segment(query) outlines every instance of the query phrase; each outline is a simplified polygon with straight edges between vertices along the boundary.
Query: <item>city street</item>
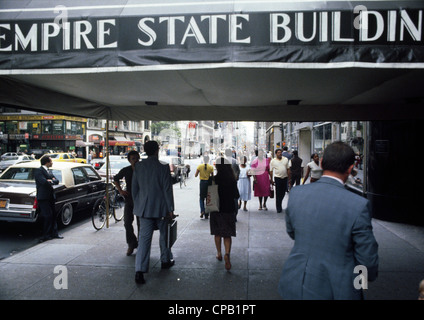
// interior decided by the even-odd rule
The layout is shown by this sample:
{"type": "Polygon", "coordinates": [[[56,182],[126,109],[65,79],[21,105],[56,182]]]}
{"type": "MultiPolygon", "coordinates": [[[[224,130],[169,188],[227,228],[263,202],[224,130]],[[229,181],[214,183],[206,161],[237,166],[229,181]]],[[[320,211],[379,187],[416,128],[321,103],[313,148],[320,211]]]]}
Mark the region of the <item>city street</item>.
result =
{"type": "MultiPolygon", "coordinates": [[[[161,270],[157,231],[153,238],[149,273],[145,276],[146,284],[138,287],[134,281],[134,270],[135,254],[127,258],[123,222],[111,222],[110,227],[96,232],[88,219],[63,230],[64,239],[57,239],[33,246],[0,261],[0,299],[45,299],[49,300],[66,299],[88,299],[183,300],[280,300],[277,287],[282,267],[293,245],[285,230],[284,214],[276,214],[274,199],[268,201],[268,211],[259,211],[256,197],[248,202],[248,212],[239,211],[237,226],[237,237],[233,238],[232,269],[228,273],[224,268],[224,263],[215,259],[215,247],[209,231],[209,220],[199,219],[198,190],[199,179],[193,177],[197,160],[190,160],[192,171],[186,187],[180,188],[180,184],[174,184],[175,213],[179,214],[178,221],[178,238],[173,248],[176,265],[168,270],[161,270]],[[67,287],[61,289],[55,285],[58,274],[57,267],[65,268],[67,287]]],[[[417,300],[419,280],[424,279],[424,227],[392,223],[374,219],[373,224],[375,236],[379,244],[380,266],[378,280],[370,283],[364,295],[369,300],[417,300]]]]}

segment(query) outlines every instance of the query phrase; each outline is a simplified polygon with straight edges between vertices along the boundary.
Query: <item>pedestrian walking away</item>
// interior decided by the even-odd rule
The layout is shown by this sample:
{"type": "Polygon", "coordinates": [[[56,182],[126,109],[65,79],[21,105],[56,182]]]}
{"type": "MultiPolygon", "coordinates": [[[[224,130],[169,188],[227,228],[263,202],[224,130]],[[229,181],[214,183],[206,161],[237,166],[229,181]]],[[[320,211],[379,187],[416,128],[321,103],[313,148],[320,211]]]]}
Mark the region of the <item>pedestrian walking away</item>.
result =
{"type": "Polygon", "coordinates": [[[288,158],[286,159],[291,160],[293,156],[294,155],[289,152],[288,151],[288,147],[286,146],[285,145],[282,149],[282,156],[288,158]]]}
{"type": "Polygon", "coordinates": [[[219,212],[211,212],[210,225],[211,235],[214,235],[214,239],[217,252],[216,258],[220,261],[222,261],[222,239],[223,239],[225,251],[224,259],[225,263],[225,269],[230,271],[231,267],[230,257],[232,242],[232,237],[236,237],[236,226],[235,207],[236,203],[234,200],[240,197],[237,186],[237,183],[231,166],[231,162],[224,158],[218,158],[216,161],[217,174],[214,178],[215,183],[218,185],[219,203],[219,212]]]}
{"type": "Polygon", "coordinates": [[[205,200],[207,196],[208,188],[209,183],[210,185],[210,180],[213,175],[214,171],[214,167],[211,165],[209,165],[209,156],[205,155],[203,158],[204,163],[199,165],[195,173],[195,177],[199,176],[200,181],[199,186],[199,192],[200,214],[200,218],[206,217],[205,218],[207,219],[209,214],[205,212],[205,200]]]}
{"type": "Polygon", "coordinates": [[[168,219],[174,219],[174,206],[173,189],[170,171],[169,164],[160,162],[158,158],[159,150],[159,146],[156,141],[150,140],[143,145],[148,158],[136,163],[134,170],[132,185],[132,193],[134,204],[134,214],[139,217],[140,223],[139,243],[136,254],[135,269],[136,273],[135,278],[136,283],[142,284],[145,283],[144,274],[149,271],[151,244],[154,230],[158,229],[160,233],[159,240],[161,265],[162,269],[168,269],[173,266],[175,262],[170,248],[167,247],[166,240],[168,219]]]}
{"type": "Polygon", "coordinates": [[[254,192],[254,196],[259,198],[259,210],[267,210],[266,204],[267,200],[270,195],[271,178],[269,169],[270,159],[264,157],[264,151],[259,149],[258,153],[258,157],[254,159],[251,165],[251,170],[254,180],[254,187],[253,185],[254,192]]]}
{"type": "Polygon", "coordinates": [[[40,209],[40,216],[43,220],[42,229],[42,235],[38,242],[46,241],[54,238],[63,239],[63,237],[58,234],[57,223],[57,219],[55,209],[55,195],[53,185],[57,185],[59,181],[50,170],[53,164],[52,159],[48,156],[44,156],[40,158],[41,167],[34,170],[34,176],[36,184],[36,192],[37,202],[40,209]]]}
{"type": "Polygon", "coordinates": [[[270,163],[270,167],[271,181],[273,176],[275,182],[271,182],[275,185],[276,193],[276,197],[275,195],[277,213],[282,213],[282,202],[287,191],[289,178],[288,175],[288,164],[289,160],[285,157],[283,157],[281,149],[276,149],[275,154],[276,158],[272,159],[270,163]]]}
{"type": "MultiPolygon", "coordinates": [[[[226,159],[230,162],[236,179],[236,183],[239,179],[240,171],[240,168],[237,162],[236,157],[235,150],[234,153],[231,149],[227,148],[225,151],[225,155],[226,159]]],[[[238,199],[235,199],[235,212],[236,216],[237,216],[239,207],[238,206],[238,199]]],[[[236,222],[237,220],[237,218],[236,217],[236,222]]]]}
{"type": "Polygon", "coordinates": [[[322,160],[323,174],[319,181],[292,189],[285,215],[287,232],[294,241],[294,245],[284,265],[278,287],[278,291],[284,299],[329,300],[356,300],[363,299],[364,282],[376,280],[378,268],[378,246],[372,230],[369,201],[363,197],[347,190],[344,185],[354,165],[355,157],[353,149],[345,143],[337,141],[331,144],[325,149],[322,160]],[[367,276],[358,281],[361,272],[367,276]]]}
{"type": "MultiPolygon", "coordinates": [[[[128,153],[127,158],[130,164],[130,165],[121,169],[113,178],[115,186],[121,195],[125,198],[124,217],[124,224],[126,235],[126,241],[128,246],[126,255],[129,256],[133,253],[134,249],[138,247],[138,241],[133,228],[134,215],[133,211],[134,205],[132,195],[132,183],[133,173],[136,163],[138,163],[140,159],[140,156],[138,152],[133,150],[128,153]],[[125,178],[125,182],[126,190],[122,190],[120,181],[125,178]]],[[[137,219],[138,235],[140,230],[140,225],[138,217],[137,219]]]]}
{"type": "Polygon", "coordinates": [[[242,159],[242,163],[240,165],[240,171],[239,180],[237,181],[237,185],[239,192],[240,196],[238,206],[239,210],[241,207],[242,202],[244,203],[243,207],[243,211],[247,211],[247,201],[251,200],[251,188],[250,175],[251,177],[250,167],[247,163],[247,157],[243,155],[242,159]]]}
{"type": "Polygon", "coordinates": [[[289,165],[288,163],[290,181],[289,182],[289,190],[295,185],[300,185],[302,174],[303,176],[303,160],[299,157],[298,156],[298,151],[294,149],[292,159],[289,160],[289,165]]]}

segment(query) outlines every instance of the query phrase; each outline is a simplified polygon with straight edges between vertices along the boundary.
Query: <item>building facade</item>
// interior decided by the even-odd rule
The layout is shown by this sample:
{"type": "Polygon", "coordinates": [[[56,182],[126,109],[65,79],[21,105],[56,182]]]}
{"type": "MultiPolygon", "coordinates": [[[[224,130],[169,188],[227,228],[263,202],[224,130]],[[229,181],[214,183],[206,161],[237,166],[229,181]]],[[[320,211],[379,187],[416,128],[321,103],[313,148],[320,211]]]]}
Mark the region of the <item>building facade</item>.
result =
{"type": "MultiPolygon", "coordinates": [[[[11,152],[21,152],[34,154],[37,159],[46,152],[76,152],[79,157],[87,158],[88,152],[93,151],[96,156],[103,156],[106,137],[106,120],[96,119],[89,119],[78,117],[39,113],[0,106],[0,153],[11,152]]],[[[109,140],[110,154],[122,154],[134,149],[141,152],[143,143],[151,138],[150,127],[151,121],[109,121],[109,140]]]]}

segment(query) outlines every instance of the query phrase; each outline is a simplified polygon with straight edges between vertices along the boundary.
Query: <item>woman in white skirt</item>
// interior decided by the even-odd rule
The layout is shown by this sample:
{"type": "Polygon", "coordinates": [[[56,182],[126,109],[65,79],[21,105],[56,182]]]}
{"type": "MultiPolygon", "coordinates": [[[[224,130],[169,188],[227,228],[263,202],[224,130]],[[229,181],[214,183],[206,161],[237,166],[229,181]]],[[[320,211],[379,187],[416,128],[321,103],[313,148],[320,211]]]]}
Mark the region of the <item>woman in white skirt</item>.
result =
{"type": "Polygon", "coordinates": [[[240,166],[240,172],[239,179],[237,183],[238,188],[240,196],[239,201],[239,208],[241,208],[241,204],[243,200],[244,204],[243,211],[247,211],[246,205],[248,200],[251,200],[251,188],[250,177],[249,172],[250,168],[247,164],[247,159],[245,155],[243,158],[243,162],[240,166]]]}

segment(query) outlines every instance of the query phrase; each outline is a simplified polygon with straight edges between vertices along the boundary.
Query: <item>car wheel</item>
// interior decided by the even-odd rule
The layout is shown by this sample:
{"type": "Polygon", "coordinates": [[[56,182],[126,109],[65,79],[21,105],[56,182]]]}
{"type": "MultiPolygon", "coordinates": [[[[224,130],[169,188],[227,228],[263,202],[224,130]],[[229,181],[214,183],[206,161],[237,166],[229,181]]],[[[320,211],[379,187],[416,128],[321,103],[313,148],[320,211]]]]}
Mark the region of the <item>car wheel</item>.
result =
{"type": "Polygon", "coordinates": [[[71,204],[65,204],[61,211],[60,218],[60,222],[65,226],[69,225],[72,219],[73,215],[73,208],[71,204]]]}

